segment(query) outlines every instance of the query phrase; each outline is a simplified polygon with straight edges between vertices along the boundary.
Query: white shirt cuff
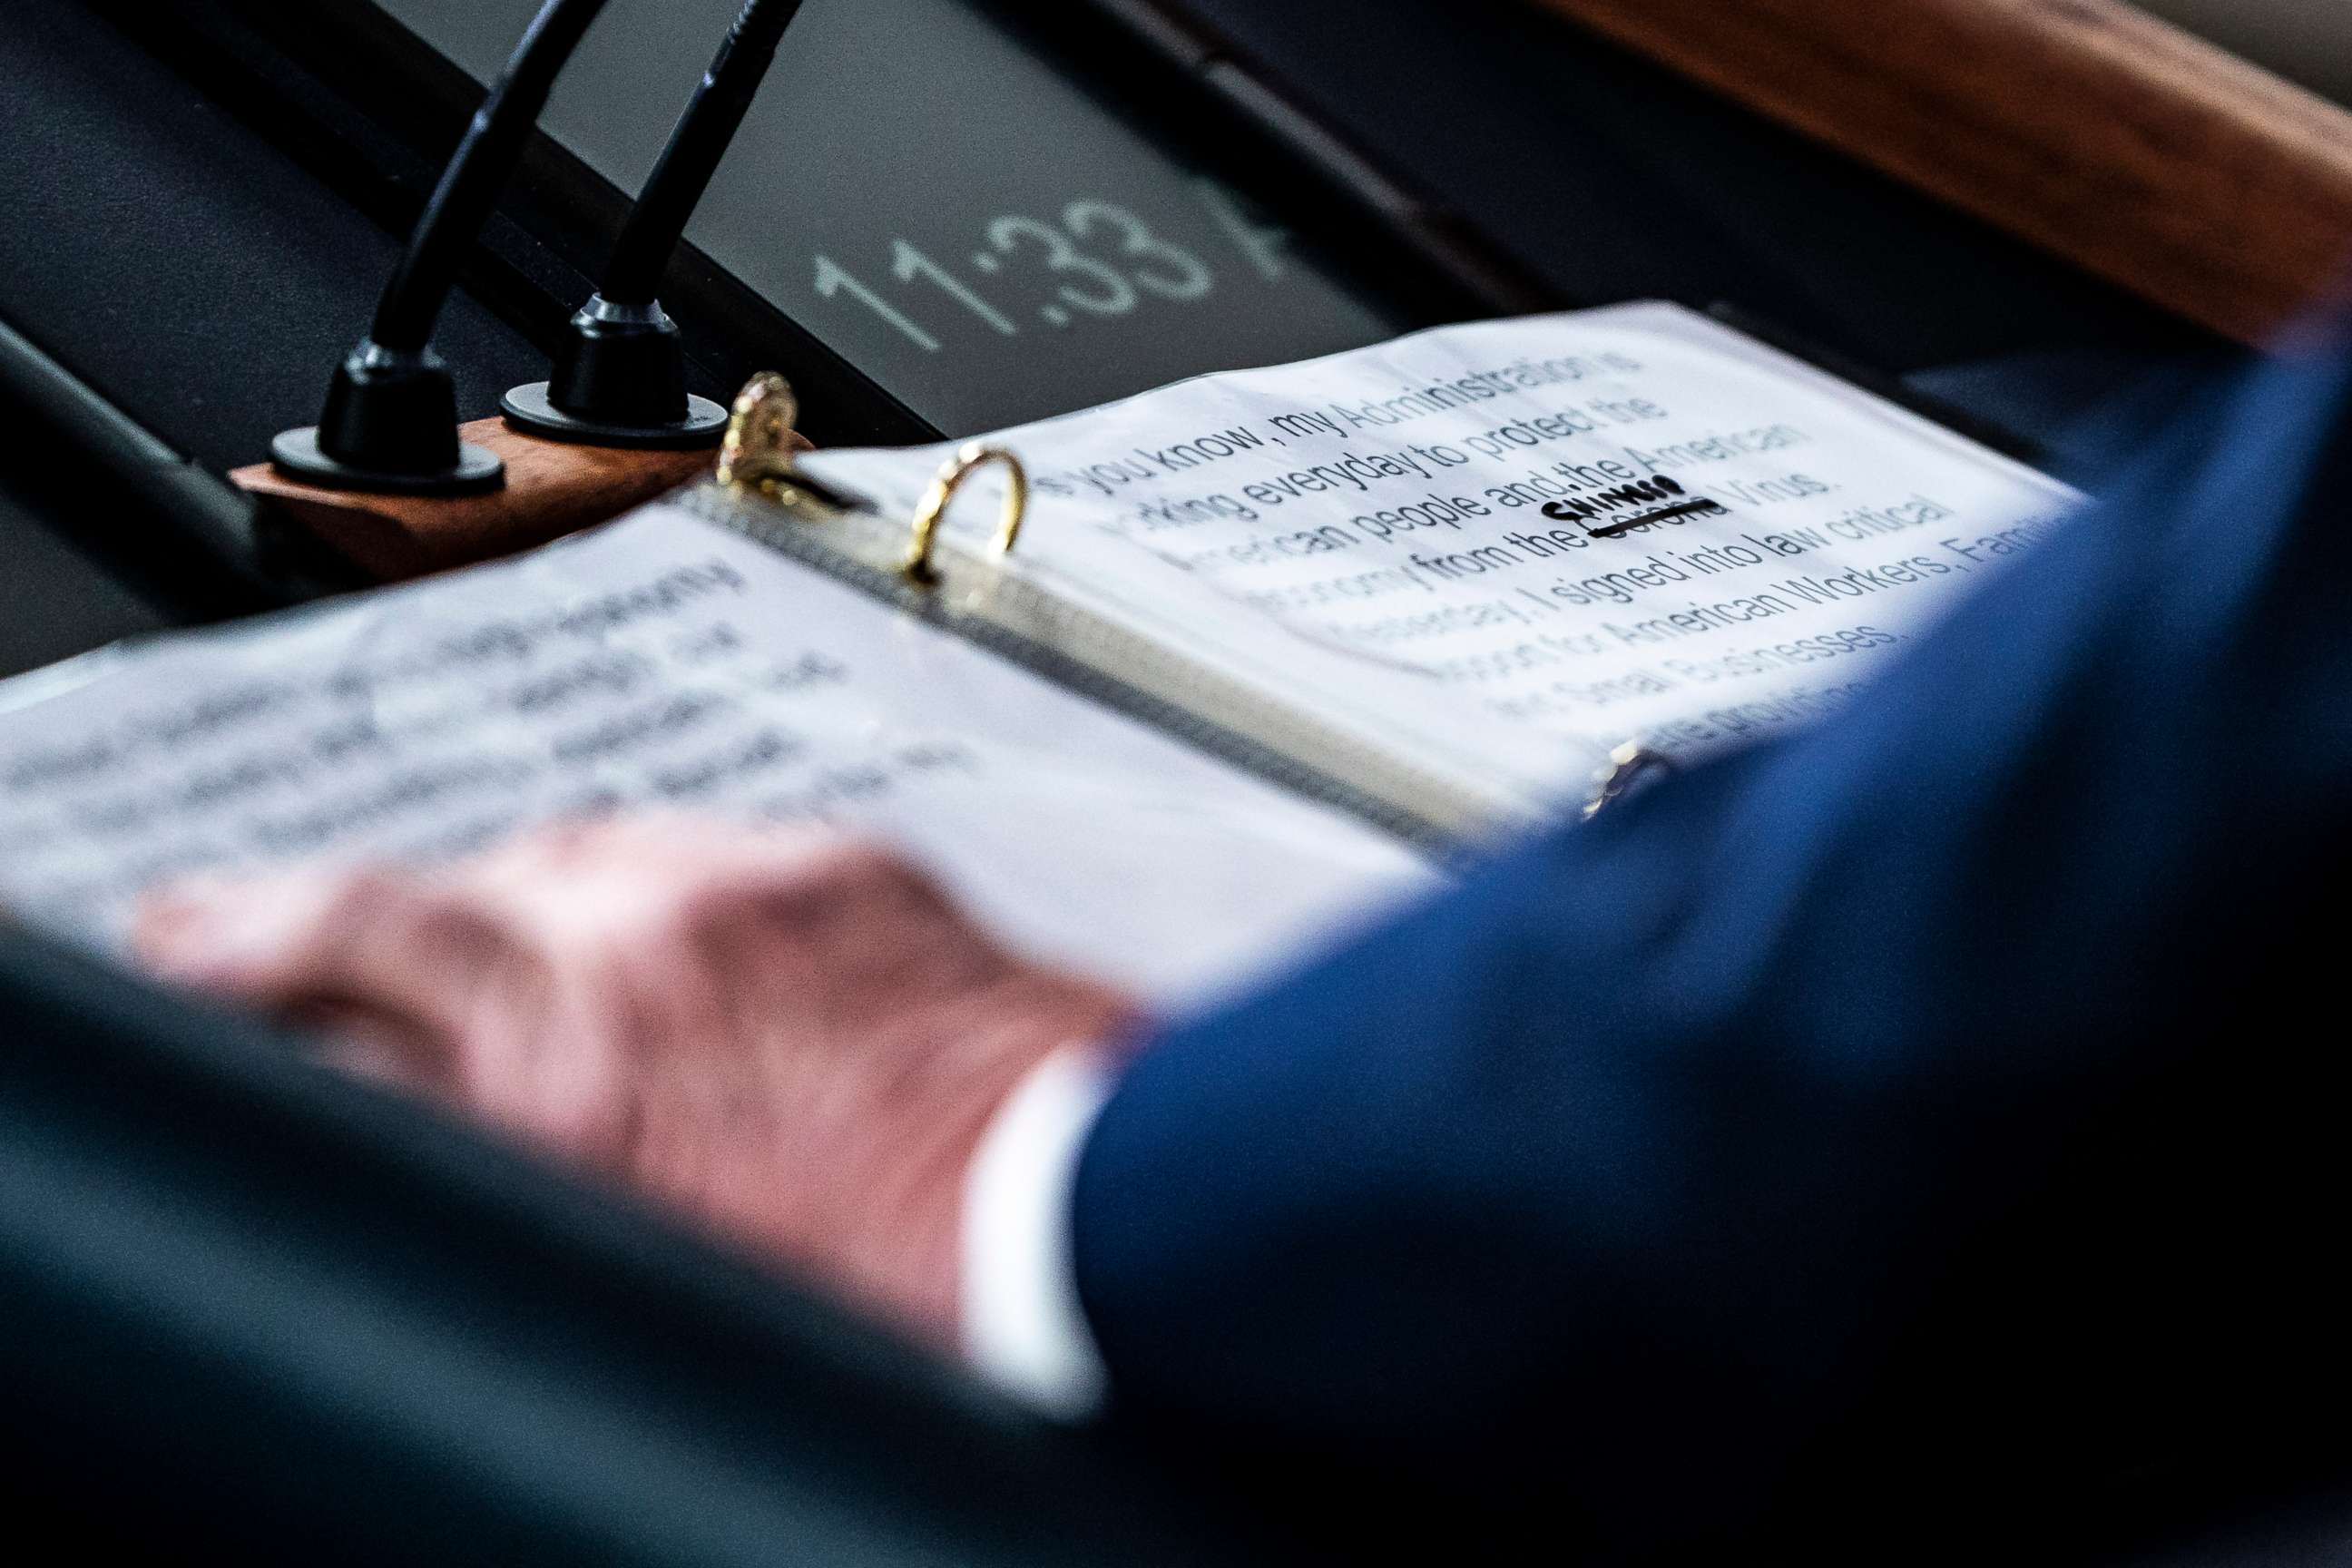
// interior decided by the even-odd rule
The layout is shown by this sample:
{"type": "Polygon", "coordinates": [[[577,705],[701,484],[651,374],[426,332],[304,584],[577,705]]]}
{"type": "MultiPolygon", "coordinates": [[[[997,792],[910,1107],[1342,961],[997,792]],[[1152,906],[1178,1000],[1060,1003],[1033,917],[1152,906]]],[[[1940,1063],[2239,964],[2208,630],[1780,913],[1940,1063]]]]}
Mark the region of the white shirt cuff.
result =
{"type": "Polygon", "coordinates": [[[1058,1051],[1034,1068],[993,1117],[976,1151],[964,1187],[961,1262],[961,1338],[966,1359],[983,1377],[1045,1415],[1075,1423],[1100,1413],[1107,1396],[1108,1374],[1078,1298],[1072,1244],[1074,1185],[1081,1152],[1113,1088],[1113,1075],[1097,1051],[1074,1046],[1058,1051]]]}

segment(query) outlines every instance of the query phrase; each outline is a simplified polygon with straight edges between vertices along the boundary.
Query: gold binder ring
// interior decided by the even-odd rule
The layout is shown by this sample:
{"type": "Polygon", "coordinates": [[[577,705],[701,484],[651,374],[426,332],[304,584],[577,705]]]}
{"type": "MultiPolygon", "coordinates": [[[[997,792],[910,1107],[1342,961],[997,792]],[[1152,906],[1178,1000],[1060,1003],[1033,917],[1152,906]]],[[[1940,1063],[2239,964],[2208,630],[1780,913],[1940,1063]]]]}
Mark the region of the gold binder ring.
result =
{"type": "Polygon", "coordinates": [[[920,585],[932,586],[940,578],[933,561],[939,528],[954,496],[976,470],[994,462],[1007,470],[1007,486],[995,547],[998,555],[1009,553],[1017,542],[1027,508],[1028,482],[1025,468],[1018,458],[1007,449],[973,442],[963,446],[940,471],[918,508],[913,521],[913,539],[901,570],[908,579],[920,585]]]}
{"type": "Polygon", "coordinates": [[[798,407],[796,396],[786,379],[773,373],[761,373],[747,383],[734,402],[721,447],[716,477],[722,485],[755,488],[772,495],[789,487],[794,473],[794,456],[800,443],[795,434],[798,407]]]}

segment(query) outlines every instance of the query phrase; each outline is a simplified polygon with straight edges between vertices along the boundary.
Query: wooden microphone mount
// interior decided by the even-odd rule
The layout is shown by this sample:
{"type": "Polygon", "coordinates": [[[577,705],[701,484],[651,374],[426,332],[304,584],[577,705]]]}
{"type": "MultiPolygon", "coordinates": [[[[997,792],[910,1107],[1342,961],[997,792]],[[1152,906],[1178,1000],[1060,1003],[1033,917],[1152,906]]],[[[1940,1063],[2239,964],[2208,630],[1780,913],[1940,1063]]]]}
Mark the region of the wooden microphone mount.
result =
{"type": "Polygon", "coordinates": [[[461,426],[462,439],[497,454],[506,464],[507,482],[500,489],[471,496],[418,497],[332,489],[304,483],[267,463],[232,473],[232,480],[378,582],[398,582],[523,551],[611,519],[689,483],[711,468],[714,452],[597,447],[545,439],[515,430],[497,417],[461,426]]]}

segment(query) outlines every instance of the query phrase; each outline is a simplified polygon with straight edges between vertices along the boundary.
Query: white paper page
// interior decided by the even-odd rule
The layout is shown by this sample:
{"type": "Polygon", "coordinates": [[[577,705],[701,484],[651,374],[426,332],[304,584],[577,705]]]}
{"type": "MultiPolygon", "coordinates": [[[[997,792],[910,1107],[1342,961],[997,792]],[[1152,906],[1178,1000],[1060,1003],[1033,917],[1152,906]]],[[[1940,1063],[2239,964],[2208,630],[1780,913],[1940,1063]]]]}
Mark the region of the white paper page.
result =
{"type": "Polygon", "coordinates": [[[871,829],[915,852],[994,929],[1030,951],[1181,1005],[1297,956],[1300,947],[1431,881],[1426,867],[1384,835],[1266,784],[720,529],[658,506],[601,532],[523,558],[323,609],[98,655],[0,687],[0,903],[23,918],[103,945],[120,942],[137,893],[163,878],[316,858],[444,857],[564,815],[646,803],[763,819],[822,816],[871,829]]]}
{"type": "MultiPolygon", "coordinates": [[[[1539,796],[1580,789],[1601,752],[1635,736],[1674,755],[1707,752],[1799,724],[1833,708],[1964,591],[2021,553],[2082,499],[2070,489],[1676,306],[1648,304],[1448,328],[1301,364],[1213,375],[986,438],[1018,453],[1034,477],[1030,520],[1011,570],[1365,734],[1505,774],[1539,796]],[[1662,511],[1671,516],[1609,539],[1591,531],[1662,511]]],[[[819,453],[807,467],[895,514],[908,514],[950,448],[819,453]]],[[[955,531],[975,536],[994,523],[995,470],[956,510],[955,531]]]]}

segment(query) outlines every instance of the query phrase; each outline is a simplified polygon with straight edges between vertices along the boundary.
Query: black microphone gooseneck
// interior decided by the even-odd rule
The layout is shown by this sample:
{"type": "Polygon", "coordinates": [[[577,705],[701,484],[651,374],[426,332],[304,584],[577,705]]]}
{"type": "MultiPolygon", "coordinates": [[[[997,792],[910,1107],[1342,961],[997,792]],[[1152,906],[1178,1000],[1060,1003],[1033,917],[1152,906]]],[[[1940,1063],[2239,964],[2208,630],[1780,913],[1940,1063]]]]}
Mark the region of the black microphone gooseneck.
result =
{"type": "Polygon", "coordinates": [[[454,383],[429,342],[462,262],[504,188],[562,69],[603,8],[605,0],[548,0],[531,24],[442,175],[378,309],[372,330],[337,370],[320,426],[285,433],[272,446],[273,461],[295,478],[330,488],[414,494],[463,493],[495,489],[504,481],[503,465],[494,454],[458,440],[454,383]]]}
{"type": "Polygon", "coordinates": [[[501,404],[510,424],[533,434],[596,445],[676,448],[717,445],[726,426],[727,411],[714,401],[688,395],[680,332],[656,300],[663,273],[755,99],[802,0],[749,0],[673,132],[620,236],[600,289],[572,319],[550,382],[515,388],[501,404]]]}

